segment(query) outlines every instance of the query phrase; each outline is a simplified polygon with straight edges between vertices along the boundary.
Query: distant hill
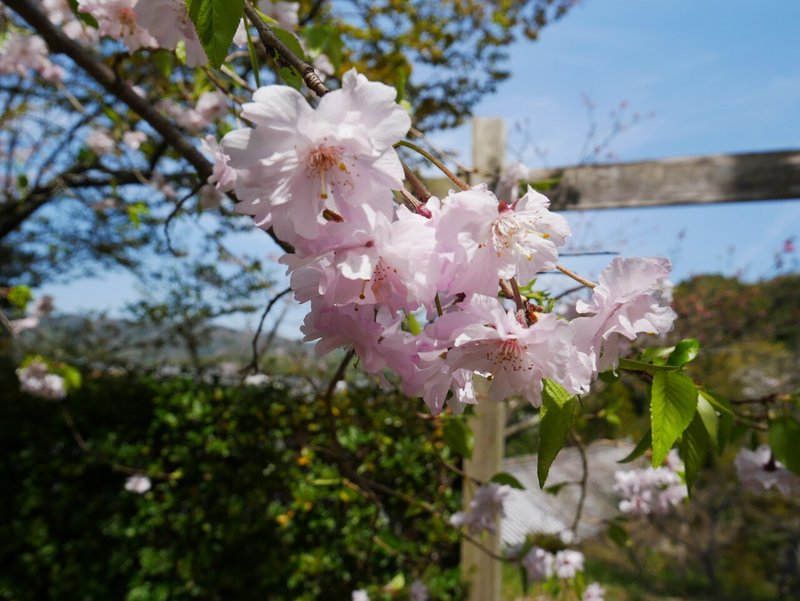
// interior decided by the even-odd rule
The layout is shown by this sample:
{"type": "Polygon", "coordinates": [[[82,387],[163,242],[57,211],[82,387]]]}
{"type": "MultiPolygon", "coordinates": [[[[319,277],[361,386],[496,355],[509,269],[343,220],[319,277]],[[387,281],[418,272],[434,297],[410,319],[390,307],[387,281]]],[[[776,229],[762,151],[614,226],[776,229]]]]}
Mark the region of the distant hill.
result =
{"type": "MultiPolygon", "coordinates": [[[[160,328],[152,325],[145,325],[129,320],[73,315],[57,315],[42,321],[37,329],[24,332],[24,340],[30,343],[31,348],[49,356],[80,357],[90,362],[108,362],[131,363],[144,367],[164,365],[187,365],[191,360],[186,339],[177,333],[173,327],[160,328]]],[[[199,359],[205,364],[224,362],[242,363],[250,360],[252,353],[252,341],[254,332],[239,330],[211,323],[198,332],[196,350],[199,359]]],[[[301,342],[274,336],[270,344],[269,354],[306,353],[310,346],[301,342]]],[[[259,348],[264,348],[270,332],[262,332],[259,342],[259,348]]]]}

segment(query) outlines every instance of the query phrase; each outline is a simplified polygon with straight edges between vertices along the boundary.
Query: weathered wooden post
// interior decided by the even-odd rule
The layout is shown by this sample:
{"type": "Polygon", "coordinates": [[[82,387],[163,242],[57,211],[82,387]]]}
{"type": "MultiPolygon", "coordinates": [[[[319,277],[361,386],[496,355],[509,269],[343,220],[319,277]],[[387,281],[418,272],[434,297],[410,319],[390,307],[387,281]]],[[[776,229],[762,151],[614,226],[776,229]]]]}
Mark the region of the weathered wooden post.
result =
{"type": "MultiPolygon", "coordinates": [[[[487,399],[488,383],[485,379],[475,377],[475,391],[479,402],[469,423],[476,438],[472,459],[465,461],[464,467],[466,474],[482,481],[486,481],[500,471],[504,452],[505,403],[492,402],[487,399]]],[[[475,118],[473,122],[472,145],[473,166],[481,175],[470,175],[470,184],[496,181],[504,161],[506,142],[505,122],[500,118],[475,118]]],[[[500,601],[501,564],[468,540],[461,540],[461,577],[470,584],[468,601],[500,601]]],[[[498,522],[494,535],[481,540],[484,546],[495,553],[500,553],[500,526],[498,522]]],[[[465,479],[463,488],[464,508],[468,510],[476,488],[471,482],[465,479]]]]}

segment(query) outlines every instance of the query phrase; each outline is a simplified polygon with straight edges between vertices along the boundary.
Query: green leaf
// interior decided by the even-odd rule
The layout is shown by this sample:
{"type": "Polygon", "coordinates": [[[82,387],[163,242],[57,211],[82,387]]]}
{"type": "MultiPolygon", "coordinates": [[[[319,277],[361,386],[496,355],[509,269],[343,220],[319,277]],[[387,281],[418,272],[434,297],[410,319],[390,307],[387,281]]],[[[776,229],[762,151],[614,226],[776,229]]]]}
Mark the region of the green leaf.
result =
{"type": "Polygon", "coordinates": [[[54,372],[64,378],[66,387],[68,391],[74,391],[80,388],[82,383],[82,377],[80,371],[74,367],[64,364],[60,364],[54,370],[54,372]]]}
{"type": "Polygon", "coordinates": [[[401,591],[405,586],[406,582],[403,574],[400,573],[393,577],[391,581],[384,586],[384,591],[394,593],[401,591]]]}
{"type": "Polygon", "coordinates": [[[338,72],[342,61],[343,55],[342,51],[343,45],[339,29],[331,25],[311,25],[303,29],[303,37],[312,59],[322,54],[326,54],[330,60],[334,70],[338,72]]]}
{"type": "Polygon", "coordinates": [[[644,436],[635,447],[628,455],[617,462],[622,464],[631,462],[641,457],[644,453],[651,445],[651,430],[648,430],[644,436]]]}
{"type": "Polygon", "coordinates": [[[667,364],[680,367],[690,362],[696,358],[699,352],[699,341],[694,338],[689,339],[685,339],[676,345],[674,349],[667,359],[667,364]]]}
{"type": "Polygon", "coordinates": [[[697,408],[698,414],[709,437],[716,445],[719,434],[719,417],[715,408],[705,397],[702,391],[698,391],[698,403],[697,408]]]}
{"type": "Polygon", "coordinates": [[[450,449],[455,453],[466,458],[471,458],[474,446],[474,434],[464,419],[459,417],[445,419],[443,434],[445,442],[450,449]]]}
{"type": "Polygon", "coordinates": [[[653,377],[650,408],[653,451],[652,464],[655,468],[660,466],[674,443],[677,439],[690,424],[696,412],[698,397],[697,387],[691,379],[682,374],[668,371],[658,371],[653,377]]]}
{"type": "Polygon", "coordinates": [[[642,352],[640,358],[642,362],[655,364],[658,365],[664,365],[667,359],[675,349],[674,345],[667,347],[648,347],[642,352]]]}
{"type": "MultiPolygon", "coordinates": [[[[285,83],[298,90],[303,86],[303,79],[300,73],[293,67],[285,63],[276,51],[275,54],[275,59],[279,66],[279,74],[285,83]]],[[[287,30],[272,26],[273,32],[279,39],[290,51],[301,59],[305,61],[305,54],[296,36],[287,30]]]]}
{"type": "Polygon", "coordinates": [[[218,68],[226,57],[243,12],[243,0],[186,0],[187,9],[195,28],[202,46],[208,58],[211,67],[218,68]]]}
{"type": "Polygon", "coordinates": [[[685,467],[685,478],[689,495],[691,493],[697,474],[702,466],[706,456],[711,440],[698,410],[682,437],[679,451],[685,467]]]}
{"type": "MultiPolygon", "coordinates": [[[[734,421],[734,414],[729,402],[723,397],[705,390],[699,390],[699,394],[702,399],[714,408],[719,415],[717,433],[715,441],[717,454],[722,454],[726,446],[730,441],[733,433],[734,421]]],[[[700,401],[697,406],[700,407],[700,401]]]]}
{"type": "Polygon", "coordinates": [[[19,310],[24,310],[29,302],[31,301],[33,296],[31,288],[29,286],[21,285],[10,287],[6,297],[9,303],[19,310]]]}
{"type": "Polygon", "coordinates": [[[540,488],[544,487],[551,466],[555,458],[565,443],[568,433],[573,421],[574,412],[577,402],[575,397],[571,395],[560,385],[550,379],[543,379],[542,406],[540,412],[541,418],[539,430],[538,461],[537,472],[540,488]]]}
{"type": "Polygon", "coordinates": [[[619,361],[619,368],[634,371],[643,371],[653,373],[670,371],[674,371],[678,369],[678,366],[666,365],[659,365],[622,358],[619,361]]]}
{"type": "Polygon", "coordinates": [[[796,474],[800,475],[800,423],[792,417],[786,416],[771,421],[769,425],[769,444],[776,459],[785,465],[788,469],[796,474]]]}
{"type": "Polygon", "coordinates": [[[490,480],[491,482],[503,485],[507,485],[519,490],[525,490],[525,487],[520,483],[518,479],[511,474],[506,472],[501,472],[494,475],[490,480]]]}
{"type": "Polygon", "coordinates": [[[85,24],[95,29],[99,28],[99,24],[95,17],[90,14],[81,12],[79,10],[78,4],[77,0],[68,0],[69,6],[72,11],[77,17],[80,20],[85,24]]]}
{"type": "Polygon", "coordinates": [[[610,522],[607,534],[610,539],[618,546],[623,549],[627,548],[632,544],[628,532],[621,525],[616,522],[610,522]]]}

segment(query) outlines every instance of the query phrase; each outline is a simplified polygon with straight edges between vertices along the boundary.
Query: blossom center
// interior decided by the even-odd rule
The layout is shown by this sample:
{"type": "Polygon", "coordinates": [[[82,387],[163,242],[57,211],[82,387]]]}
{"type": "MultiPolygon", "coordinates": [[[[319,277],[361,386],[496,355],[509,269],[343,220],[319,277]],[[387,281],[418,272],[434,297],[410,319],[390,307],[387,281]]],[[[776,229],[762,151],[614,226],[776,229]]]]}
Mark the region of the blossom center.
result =
{"type": "Polygon", "coordinates": [[[342,167],[342,150],[337,147],[331,147],[320,145],[309,151],[306,157],[306,163],[310,171],[317,175],[321,175],[337,166],[342,167]]]}

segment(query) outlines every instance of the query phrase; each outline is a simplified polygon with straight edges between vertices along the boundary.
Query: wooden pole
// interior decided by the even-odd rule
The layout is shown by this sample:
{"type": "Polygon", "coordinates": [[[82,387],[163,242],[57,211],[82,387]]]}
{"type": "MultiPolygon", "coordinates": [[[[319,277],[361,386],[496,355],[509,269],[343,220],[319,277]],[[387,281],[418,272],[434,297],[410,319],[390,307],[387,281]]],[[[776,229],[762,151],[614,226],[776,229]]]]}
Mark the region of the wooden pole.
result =
{"type": "MultiPolygon", "coordinates": [[[[475,443],[472,459],[465,461],[464,468],[466,474],[484,482],[501,471],[504,453],[505,403],[489,401],[488,396],[488,380],[475,376],[474,383],[478,403],[469,424],[474,433],[475,443]]],[[[496,182],[503,164],[506,144],[505,122],[500,118],[475,118],[473,122],[473,165],[482,175],[470,177],[470,185],[486,181],[491,185],[496,182]]],[[[501,564],[471,542],[462,539],[461,550],[461,578],[469,584],[468,601],[500,601],[501,564]]],[[[500,552],[500,525],[498,520],[494,535],[480,540],[485,547],[495,553],[500,552]]],[[[464,510],[468,511],[470,502],[474,496],[476,487],[465,478],[463,490],[464,510]]]]}

